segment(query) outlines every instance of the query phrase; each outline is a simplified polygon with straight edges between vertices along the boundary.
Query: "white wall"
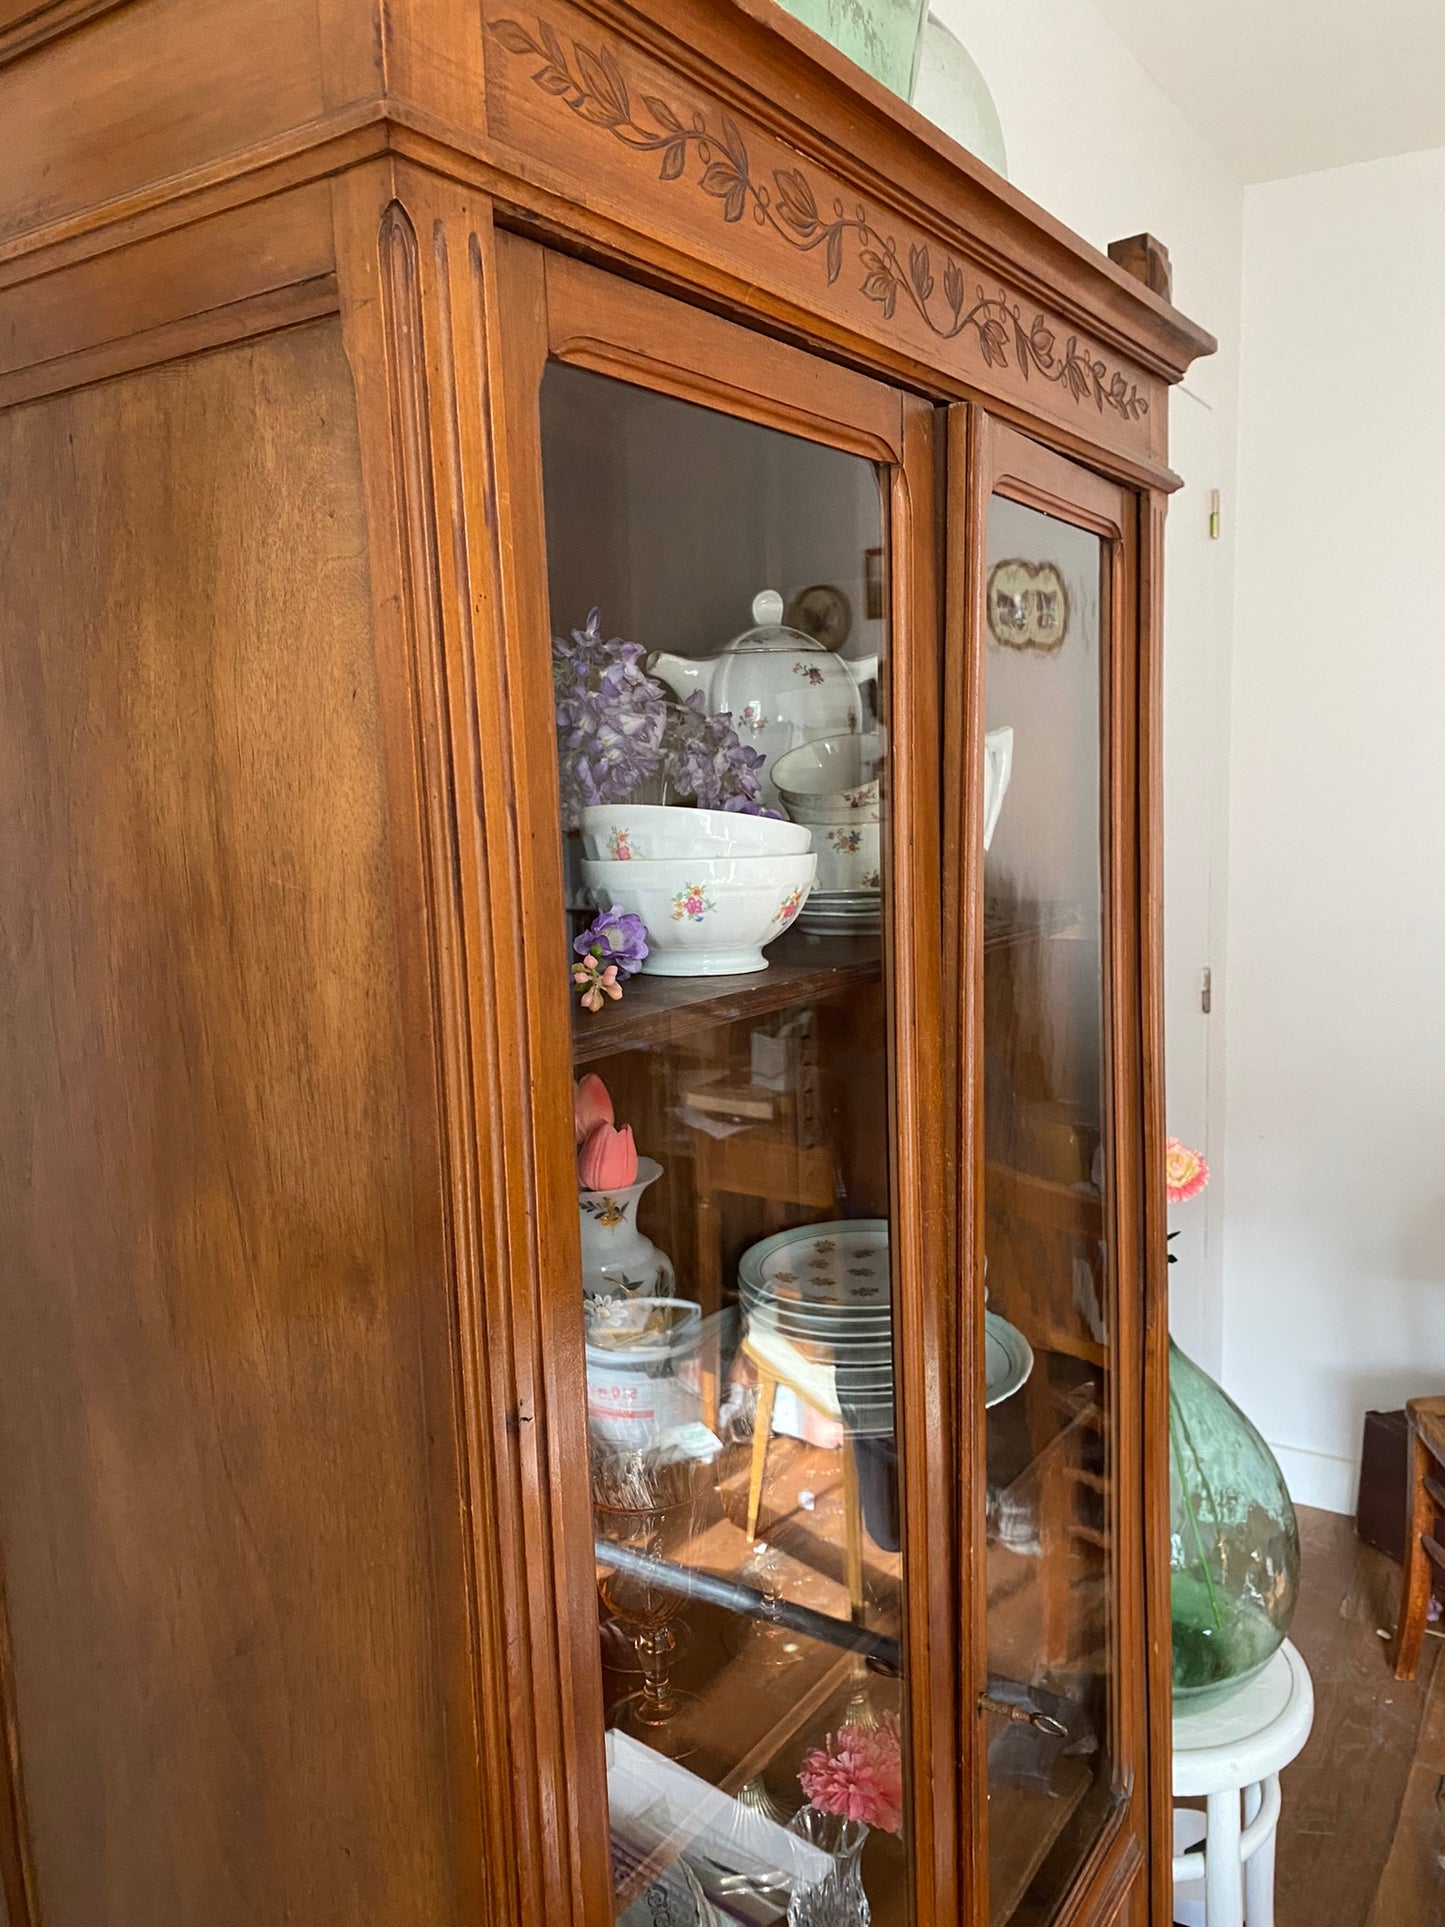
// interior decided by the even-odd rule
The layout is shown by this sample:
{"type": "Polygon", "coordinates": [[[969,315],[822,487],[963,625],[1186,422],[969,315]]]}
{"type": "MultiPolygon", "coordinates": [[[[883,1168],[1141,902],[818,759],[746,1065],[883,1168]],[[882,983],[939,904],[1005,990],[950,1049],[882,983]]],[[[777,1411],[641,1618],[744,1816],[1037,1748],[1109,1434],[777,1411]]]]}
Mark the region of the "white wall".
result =
{"type": "Polygon", "coordinates": [[[1222,1222],[1227,1188],[1223,1143],[1225,1013],[1220,995],[1209,1019],[1199,1009],[1199,971],[1210,962],[1222,991],[1227,840],[1228,722],[1242,201],[1242,186],[1149,78],[1091,0],[934,0],[934,8],[978,61],[998,105],[1014,183],[1103,250],[1112,239],[1149,230],[1172,251],[1175,302],[1220,337],[1220,354],[1198,364],[1171,408],[1172,460],[1187,486],[1171,503],[1166,576],[1166,1001],[1170,1130],[1209,1155],[1216,1177],[1205,1197],[1180,1210],[1171,1289],[1171,1321],[1180,1340],[1207,1370],[1219,1371],[1222,1357],[1222,1222]],[[1208,541],[1208,495],[1215,487],[1224,499],[1223,540],[1208,541]]]}
{"type": "Polygon", "coordinates": [[[1240,522],[1234,679],[1228,1026],[1229,1211],[1226,1228],[1225,1379],[1279,1451],[1297,1499],[1352,1511],[1362,1412],[1445,1389],[1445,610],[1445,359],[1440,342],[1445,303],[1445,150],[1260,185],[1246,194],[1240,522]]]}

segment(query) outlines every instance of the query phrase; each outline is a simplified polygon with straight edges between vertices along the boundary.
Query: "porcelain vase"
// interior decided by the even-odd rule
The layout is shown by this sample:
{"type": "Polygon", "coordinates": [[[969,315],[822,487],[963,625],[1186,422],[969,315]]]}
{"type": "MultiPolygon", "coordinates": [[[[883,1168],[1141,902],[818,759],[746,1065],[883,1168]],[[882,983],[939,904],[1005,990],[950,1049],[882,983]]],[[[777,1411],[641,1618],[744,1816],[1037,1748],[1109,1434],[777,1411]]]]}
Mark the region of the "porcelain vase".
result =
{"type": "Polygon", "coordinates": [[[1169,1397],[1173,1686],[1175,1699],[1198,1701],[1225,1694],[1261,1670],[1287,1636],[1297,1597],[1300,1553],[1296,1518],[1281,1469],[1258,1430],[1217,1384],[1171,1341],[1169,1397]]]}
{"type": "Polygon", "coordinates": [[[584,1297],[589,1299],[626,1297],[671,1298],[675,1292],[675,1272],[670,1259],[637,1227],[637,1210],[644,1191],[662,1175],[662,1168],[655,1160],[639,1159],[637,1180],[630,1186],[607,1191],[582,1191],[579,1196],[584,1297]]]}

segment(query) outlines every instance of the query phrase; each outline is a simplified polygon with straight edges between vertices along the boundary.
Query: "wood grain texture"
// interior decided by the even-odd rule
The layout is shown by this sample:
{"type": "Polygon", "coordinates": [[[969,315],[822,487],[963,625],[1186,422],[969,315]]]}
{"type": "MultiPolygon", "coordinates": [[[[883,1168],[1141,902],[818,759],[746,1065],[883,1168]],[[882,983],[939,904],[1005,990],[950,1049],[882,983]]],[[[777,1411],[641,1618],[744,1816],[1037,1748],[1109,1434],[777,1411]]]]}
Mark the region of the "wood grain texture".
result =
{"type": "Polygon", "coordinates": [[[1300,1600],[1291,1636],[1311,1670],[1316,1706],[1313,1732],[1298,1760],[1283,1772],[1276,1880],[1276,1927],[1438,1927],[1445,1919],[1445,1672],[1439,1665],[1440,1639],[1430,1636],[1416,1681],[1393,1680],[1384,1633],[1393,1623],[1400,1571],[1395,1562],[1357,1539],[1352,1519],[1299,1507],[1302,1555],[1300,1600]]]}
{"type": "Polygon", "coordinates": [[[54,392],[259,331],[253,319],[257,301],[272,302],[271,326],[335,310],[337,304],[330,191],[319,182],[269,197],[140,241],[118,254],[83,259],[32,281],[14,281],[0,289],[0,406],[54,392]]]}
{"type": "Polygon", "coordinates": [[[438,1599],[457,1586],[445,1520],[454,1480],[446,1364],[429,1335],[440,1264],[413,1176],[353,398],[333,321],[0,416],[9,498],[0,707],[4,885],[0,1232],[8,1258],[0,1316],[0,1531],[38,1915],[49,1927],[351,1919],[410,1926],[457,1921],[448,1725],[438,1599]]]}

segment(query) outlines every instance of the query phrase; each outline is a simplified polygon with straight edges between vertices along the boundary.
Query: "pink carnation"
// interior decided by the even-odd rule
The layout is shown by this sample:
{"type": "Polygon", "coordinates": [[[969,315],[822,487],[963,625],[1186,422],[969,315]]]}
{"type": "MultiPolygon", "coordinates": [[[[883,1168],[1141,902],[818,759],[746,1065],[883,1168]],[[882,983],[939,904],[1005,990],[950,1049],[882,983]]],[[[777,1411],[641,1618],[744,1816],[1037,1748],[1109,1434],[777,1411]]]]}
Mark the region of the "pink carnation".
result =
{"type": "Polygon", "coordinates": [[[903,1783],[900,1739],[897,1720],[887,1714],[878,1728],[848,1725],[828,1737],[825,1746],[807,1753],[799,1770],[799,1781],[810,1803],[822,1811],[894,1833],[899,1831],[902,1819],[903,1783]]]}

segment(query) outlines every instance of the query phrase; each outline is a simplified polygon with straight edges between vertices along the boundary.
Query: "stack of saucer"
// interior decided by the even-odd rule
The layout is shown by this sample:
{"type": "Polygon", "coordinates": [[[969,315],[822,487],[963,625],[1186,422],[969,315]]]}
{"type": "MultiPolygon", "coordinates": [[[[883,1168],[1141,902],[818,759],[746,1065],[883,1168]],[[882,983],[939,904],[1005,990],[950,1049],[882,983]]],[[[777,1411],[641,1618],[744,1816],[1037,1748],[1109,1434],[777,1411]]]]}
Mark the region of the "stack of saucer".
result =
{"type": "MultiPolygon", "coordinates": [[[[780,1232],[750,1247],[739,1260],[739,1295],[753,1347],[793,1383],[817,1382],[821,1409],[840,1408],[847,1432],[858,1437],[883,1437],[893,1432],[893,1337],[887,1220],[861,1219],[807,1225],[780,1232]]],[[[992,1407],[1011,1396],[1028,1380],[1034,1355],[1024,1335],[997,1313],[985,1311],[985,1405],[992,1407]]]]}
{"type": "Polygon", "coordinates": [[[794,1354],[799,1361],[786,1375],[800,1379],[818,1372],[834,1383],[823,1385],[823,1406],[837,1405],[839,1389],[847,1399],[846,1428],[856,1435],[886,1435],[893,1430],[893,1343],[887,1221],[863,1219],[802,1226],[778,1233],[747,1249],[739,1262],[739,1295],[750,1332],[764,1354],[794,1354]]]}
{"type": "Polygon", "coordinates": [[[817,865],[817,881],[799,920],[807,928],[835,934],[860,934],[881,929],[882,875],[880,777],[883,755],[880,737],[849,735],[817,738],[776,759],[771,775],[789,818],[810,828],[817,865]]]}

